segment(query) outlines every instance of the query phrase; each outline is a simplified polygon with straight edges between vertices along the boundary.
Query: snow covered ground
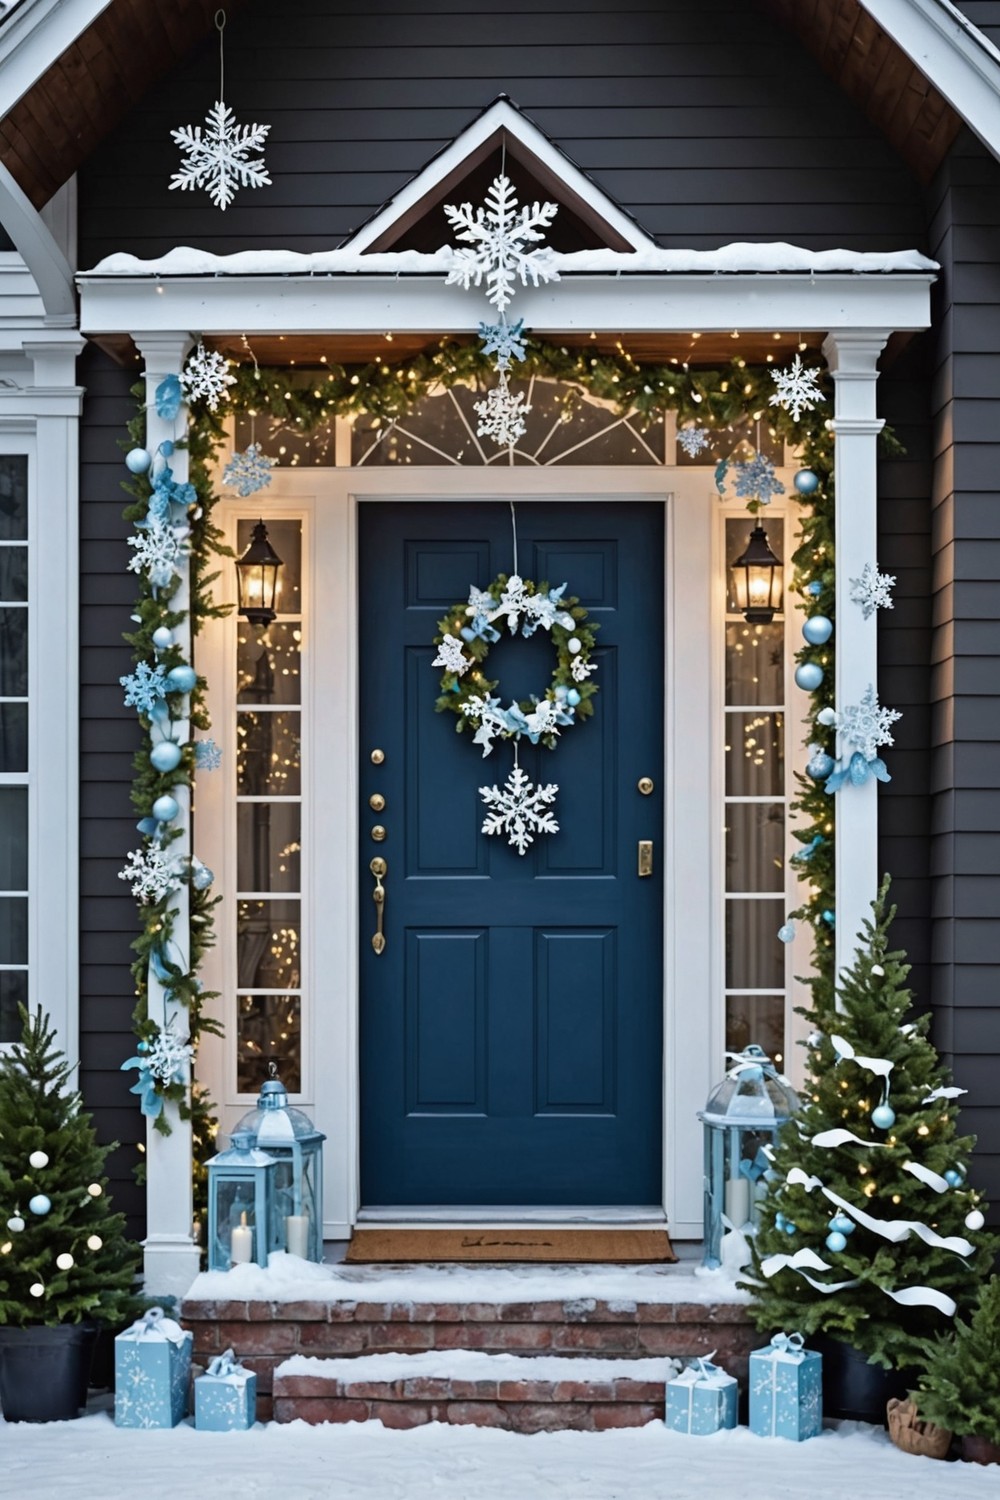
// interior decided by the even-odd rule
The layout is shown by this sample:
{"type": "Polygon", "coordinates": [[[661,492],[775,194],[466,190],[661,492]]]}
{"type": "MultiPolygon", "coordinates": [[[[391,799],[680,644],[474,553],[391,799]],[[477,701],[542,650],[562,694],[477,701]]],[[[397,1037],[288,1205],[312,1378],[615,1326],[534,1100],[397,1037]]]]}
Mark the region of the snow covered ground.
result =
{"type": "Polygon", "coordinates": [[[0,1494],[38,1500],[191,1500],[196,1495],[241,1500],[454,1500],[697,1500],[976,1500],[1000,1496],[1000,1468],[919,1459],[898,1452],[880,1430],[850,1423],[803,1444],[753,1437],[745,1429],[699,1438],[670,1433],[659,1423],[640,1429],[598,1434],[566,1433],[521,1436],[490,1430],[434,1425],[407,1432],[389,1431],[376,1422],[312,1428],[302,1423],[258,1426],[248,1433],[198,1433],[188,1423],[172,1431],[117,1430],[104,1412],[70,1423],[0,1426],[0,1494]]]}

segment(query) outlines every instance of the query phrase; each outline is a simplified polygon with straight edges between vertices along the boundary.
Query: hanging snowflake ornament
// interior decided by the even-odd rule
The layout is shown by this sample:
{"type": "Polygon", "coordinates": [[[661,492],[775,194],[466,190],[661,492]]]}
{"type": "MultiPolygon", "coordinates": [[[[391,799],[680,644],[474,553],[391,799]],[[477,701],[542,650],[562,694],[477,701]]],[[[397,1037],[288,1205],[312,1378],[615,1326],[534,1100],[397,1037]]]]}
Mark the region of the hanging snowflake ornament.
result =
{"type": "Polygon", "coordinates": [[[876,565],[866,563],[859,578],[849,580],[850,588],[850,599],[862,608],[863,616],[866,620],[879,608],[892,609],[894,606],[891,591],[896,582],[896,576],[880,573],[876,565]]]}
{"type": "Polygon", "coordinates": [[[255,188],[270,185],[271,181],[262,157],[251,154],[262,151],[270,125],[237,125],[234,113],[224,102],[224,49],[223,34],[226,18],[223,10],[216,12],[215,23],[219,33],[219,97],[206,117],[204,134],[200,125],[184,126],[170,132],[185,159],[169,183],[171,189],[192,190],[203,187],[221,212],[232,202],[238,188],[255,188]]]}
{"type": "Polygon", "coordinates": [[[202,740],[196,741],[194,749],[194,762],[196,770],[212,771],[217,770],[222,764],[222,751],[212,737],[202,740]]]}
{"type": "Polygon", "coordinates": [[[144,903],[159,902],[169,893],[179,888],[178,876],[160,849],[150,848],[140,851],[134,851],[129,854],[125,867],[117,874],[119,879],[131,882],[130,888],[132,896],[144,903]]]}
{"type": "Polygon", "coordinates": [[[157,702],[165,697],[167,689],[165,668],[161,665],[151,668],[146,662],[139,662],[134,673],[119,677],[120,685],[125,688],[124,707],[135,707],[141,714],[150,715],[157,702]]]}
{"type": "Polygon", "coordinates": [[[490,437],[501,447],[512,448],[526,433],[525,417],[532,409],[525,404],[525,396],[522,391],[515,395],[510,391],[506,372],[501,372],[498,385],[487,392],[484,399],[473,404],[479,419],[477,435],[490,437]]]}
{"type": "Polygon", "coordinates": [[[524,361],[526,353],[526,337],[523,332],[523,318],[510,326],[503,317],[495,324],[479,323],[479,336],[482,342],[481,351],[483,355],[496,354],[496,367],[498,371],[508,371],[512,359],[524,361]]]}
{"type": "Polygon", "coordinates": [[[773,378],[776,389],[769,399],[769,404],[787,410],[794,421],[798,421],[803,411],[809,411],[826,398],[819,388],[819,370],[803,366],[800,355],[796,353],[792,364],[789,368],[773,371],[773,378]]]}
{"type": "Polygon", "coordinates": [[[879,747],[895,743],[889,727],[903,716],[899,711],[880,706],[876,688],[870,684],[863,695],[858,705],[849,706],[837,715],[837,727],[844,740],[855,746],[868,761],[876,760],[879,747]]]}
{"type": "Polygon", "coordinates": [[[461,640],[451,635],[445,635],[438,649],[438,653],[431,665],[435,667],[441,667],[446,671],[454,672],[460,678],[474,663],[463,655],[462,644],[461,640]]]}
{"type": "Polygon", "coordinates": [[[136,534],[127,538],[127,544],[135,550],[128,564],[128,571],[136,573],[146,572],[154,589],[168,587],[179,572],[189,551],[189,529],[185,526],[174,527],[157,519],[136,534]]]}
{"type": "Polygon", "coordinates": [[[679,430],[677,434],[677,441],[688,457],[694,458],[709,447],[709,434],[706,428],[695,426],[687,426],[679,430]]]}
{"type": "Polygon", "coordinates": [[[508,844],[523,856],[537,834],[558,832],[560,827],[549,809],[558,792],[558,784],[548,784],[536,787],[516,763],[502,789],[497,786],[479,788],[480,795],[485,805],[492,810],[483,822],[482,833],[489,835],[508,834],[508,844]]]}
{"type": "Polygon", "coordinates": [[[758,453],[751,460],[734,465],[736,477],[735,494],[738,498],[757,500],[760,504],[767,505],[775,495],[784,494],[785,490],[782,482],[777,479],[774,465],[768,458],[758,453]]]}
{"type": "Polygon", "coordinates": [[[503,172],[494,179],[486,193],[485,204],[474,211],[470,203],[444,206],[444,212],[463,247],[452,250],[453,263],[445,285],[459,284],[465,289],[481,286],[485,277],[488,299],[501,315],[514,295],[518,278],[523,286],[559,280],[552,249],[540,246],[546,230],[558,211],[558,204],[536,202],[518,209],[516,192],[507,176],[503,172]]]}
{"type": "Polygon", "coordinates": [[[199,339],[196,349],[186,363],[180,377],[181,383],[189,400],[204,399],[210,410],[215,412],[220,401],[228,397],[228,388],[236,383],[236,378],[230,371],[228,361],[215,350],[206,350],[203,341],[199,339]]]}
{"type": "Polygon", "coordinates": [[[263,452],[259,444],[253,442],[242,452],[235,452],[225,467],[223,473],[223,483],[236,491],[241,497],[247,497],[270,485],[272,477],[271,473],[275,460],[263,452]]]}

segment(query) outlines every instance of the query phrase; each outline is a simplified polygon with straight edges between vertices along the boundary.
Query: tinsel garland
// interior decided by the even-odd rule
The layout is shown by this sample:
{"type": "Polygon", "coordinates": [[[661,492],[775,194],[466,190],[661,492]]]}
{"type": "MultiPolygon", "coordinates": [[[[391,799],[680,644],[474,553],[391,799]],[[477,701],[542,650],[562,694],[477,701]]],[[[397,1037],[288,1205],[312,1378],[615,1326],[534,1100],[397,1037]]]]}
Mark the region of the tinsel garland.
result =
{"type": "MultiPolygon", "coordinates": [[[[723,369],[697,368],[678,360],[656,365],[640,363],[623,348],[613,355],[529,341],[516,375],[520,381],[535,376],[564,382],[568,407],[586,395],[612,401],[619,412],[652,420],[673,411],[680,426],[690,423],[711,430],[748,422],[747,443],[760,420],[794,447],[821,482],[801,507],[801,543],[794,555],[793,591],[801,597],[803,610],[835,618],[833,439],[828,427],[831,401],[793,420],[786,410],[768,404],[774,392],[772,364],[751,366],[738,357],[723,369]]],[[[213,521],[212,465],[230,410],[277,419],[308,434],[335,417],[365,414],[390,422],[404,417],[426,395],[463,384],[485,389],[495,378],[493,362],[476,344],[445,341],[434,349],[391,364],[386,359],[356,367],[327,362],[304,371],[236,365],[227,404],[212,412],[202,401],[192,403],[186,445],[198,503],[190,513],[190,627],[195,637],[207,620],[225,615],[229,607],[212,604],[213,559],[231,555],[213,521]]],[[[810,891],[796,914],[814,928],[815,1002],[828,998],[833,984],[833,929],[823,914],[834,912],[834,799],[825,795],[823,785],[798,776],[799,792],[792,808],[802,816],[794,837],[813,852],[797,869],[810,891]]],[[[214,908],[221,897],[190,889],[190,967],[170,975],[169,990],[189,1011],[190,1039],[196,1049],[202,1032],[220,1033],[220,1023],[205,1010],[216,995],[203,990],[197,976],[204,953],[214,940],[214,908]]],[[[142,931],[135,941],[136,1034],[147,1042],[157,1030],[147,1011],[150,952],[167,947],[172,921],[169,896],[139,908],[142,931]]],[[[184,613],[168,609],[177,584],[154,595],[147,578],[141,574],[135,628],[126,635],[137,663],[160,660],[168,670],[182,661],[178,648],[156,653],[151,635],[156,626],[181,624],[184,613]]],[[[140,715],[145,741],[136,755],[132,799],[138,817],[150,818],[154,801],[179,783],[192,783],[195,746],[186,744],[178,770],[162,775],[149,764],[150,721],[140,715]]],[[[803,646],[796,660],[820,662],[825,678],[810,696],[808,739],[832,750],[835,731],[816,724],[816,715],[833,702],[833,642],[819,648],[803,646]]],[[[167,1083],[161,1091],[208,1133],[212,1124],[204,1097],[188,1102],[183,1083],[167,1083]]],[[[123,485],[134,498],[124,517],[132,523],[145,517],[151,486],[144,475],[123,485]]],[[[203,679],[189,696],[191,727],[208,728],[203,679]]],[[[142,408],[129,426],[130,444],[145,442],[145,386],[134,388],[142,408]]],[[[829,398],[831,385],[824,371],[822,385],[829,398]]],[[[170,1132],[161,1114],[155,1127],[170,1132]]]]}

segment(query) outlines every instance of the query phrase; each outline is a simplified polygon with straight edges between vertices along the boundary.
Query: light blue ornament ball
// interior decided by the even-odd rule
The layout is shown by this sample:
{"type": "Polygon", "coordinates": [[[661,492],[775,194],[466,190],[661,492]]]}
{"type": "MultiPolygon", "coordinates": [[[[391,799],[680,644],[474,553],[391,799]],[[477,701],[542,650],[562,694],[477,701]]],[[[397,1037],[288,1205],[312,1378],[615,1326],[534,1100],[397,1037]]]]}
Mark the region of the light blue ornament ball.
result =
{"type": "Polygon", "coordinates": [[[785,1233],[789,1235],[794,1235],[797,1231],[797,1227],[791,1220],[786,1220],[783,1226],[785,1233]]]}
{"type": "Polygon", "coordinates": [[[189,693],[195,687],[197,680],[197,674],[192,666],[186,665],[179,665],[167,673],[166,680],[168,691],[173,692],[189,693]]]}
{"type": "Polygon", "coordinates": [[[165,439],[159,444],[158,453],[165,458],[173,457],[175,449],[175,445],[173,441],[169,439],[165,439]]]}
{"type": "Polygon", "coordinates": [[[577,706],[581,700],[579,691],[575,689],[569,689],[566,696],[566,702],[573,707],[577,706]]]}
{"type": "Polygon", "coordinates": [[[174,644],[174,634],[172,630],[164,626],[160,626],[154,631],[152,637],[153,644],[159,650],[165,650],[174,644]]]}
{"type": "Polygon", "coordinates": [[[37,1194],[29,1200],[28,1207],[30,1212],[36,1215],[41,1216],[48,1214],[51,1209],[51,1201],[45,1194],[37,1194]]]}
{"type": "Polygon", "coordinates": [[[125,461],[126,466],[131,473],[138,475],[148,472],[152,461],[152,456],[146,449],[137,447],[131,450],[126,454],[125,461]]]}
{"type": "Polygon", "coordinates": [[[797,686],[804,691],[811,692],[816,690],[821,684],[824,678],[823,668],[814,662],[804,662],[797,667],[794,675],[797,686]]]}
{"type": "Polygon", "coordinates": [[[814,597],[818,597],[823,592],[823,584],[815,579],[806,586],[806,593],[814,597]]]}
{"type": "Polygon", "coordinates": [[[150,761],[154,769],[162,773],[167,773],[177,768],[181,761],[182,757],[181,747],[171,740],[165,740],[154,745],[150,752],[150,761]]]}
{"type": "Polygon", "coordinates": [[[832,1231],[826,1238],[825,1243],[828,1250],[835,1253],[843,1252],[847,1245],[847,1241],[845,1236],[839,1231],[832,1231]]]}
{"type": "Polygon", "coordinates": [[[830,928],[835,927],[836,921],[836,915],[834,910],[830,909],[825,909],[822,913],[822,919],[830,928]]]}
{"type": "Polygon", "coordinates": [[[949,1169],[943,1174],[946,1182],[953,1188],[958,1188],[963,1182],[963,1175],[960,1171],[953,1169],[949,1169]]]}
{"type": "Polygon", "coordinates": [[[818,646],[825,644],[830,638],[833,632],[833,625],[829,618],[823,615],[816,615],[808,618],[802,625],[802,634],[808,644],[818,646]]]}
{"type": "Polygon", "coordinates": [[[819,487],[819,478],[813,471],[807,468],[803,468],[796,473],[793,482],[798,493],[805,495],[810,495],[815,493],[819,487]]]}
{"type": "Polygon", "coordinates": [[[214,880],[214,872],[208,867],[198,861],[192,869],[191,882],[192,886],[199,891],[209,888],[214,880]]]}
{"type": "Polygon", "coordinates": [[[887,1130],[894,1125],[896,1118],[895,1113],[889,1105],[883,1103],[873,1110],[871,1116],[872,1122],[878,1129],[887,1130]]]}
{"type": "Polygon", "coordinates": [[[165,823],[170,822],[176,817],[179,811],[179,804],[173,796],[166,794],[156,799],[152,808],[152,814],[157,821],[165,823]]]}
{"type": "Polygon", "coordinates": [[[784,924],[778,929],[777,936],[779,941],[784,944],[789,944],[795,939],[795,929],[793,923],[789,922],[784,924]]]}
{"type": "Polygon", "coordinates": [[[806,766],[806,771],[810,778],[817,781],[825,780],[833,771],[835,764],[834,760],[827,752],[819,751],[812,756],[806,766]]]}
{"type": "Polygon", "coordinates": [[[786,1221],[784,1214],[780,1211],[775,1214],[774,1222],[776,1228],[783,1231],[786,1221]]]}

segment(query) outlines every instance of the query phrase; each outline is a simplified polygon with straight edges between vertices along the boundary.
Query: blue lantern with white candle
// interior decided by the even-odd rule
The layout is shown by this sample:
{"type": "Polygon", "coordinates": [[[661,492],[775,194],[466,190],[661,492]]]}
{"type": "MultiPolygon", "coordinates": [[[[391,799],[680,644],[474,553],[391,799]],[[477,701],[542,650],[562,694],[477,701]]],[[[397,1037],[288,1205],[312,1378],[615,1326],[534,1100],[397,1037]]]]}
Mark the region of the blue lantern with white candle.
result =
{"type": "Polygon", "coordinates": [[[277,1161],[273,1156],[254,1147],[252,1134],[238,1127],[232,1134],[229,1148],[207,1161],[208,1189],[208,1270],[227,1270],[237,1264],[255,1262],[266,1269],[270,1250],[280,1248],[276,1189],[277,1161]]]}
{"type": "Polygon", "coordinates": [[[276,1243],[270,1248],[281,1249],[309,1260],[321,1263],[323,1256],[322,1148],[325,1135],[317,1130],[306,1112],[289,1105],[287,1092],[272,1062],[268,1079],[262,1086],[257,1108],[245,1115],[236,1130],[250,1136],[253,1146],[276,1160],[275,1188],[276,1206],[276,1243]]]}
{"type": "Polygon", "coordinates": [[[750,1045],[739,1054],[729,1054],[733,1064],[722,1081],[713,1089],[699,1117],[704,1125],[704,1267],[714,1270],[720,1266],[722,1237],[726,1229],[756,1231],[758,1202],[764,1191],[764,1177],[770,1166],[769,1152],[779,1131],[799,1107],[798,1097],[787,1078],[780,1074],[758,1045],[750,1045]]]}

